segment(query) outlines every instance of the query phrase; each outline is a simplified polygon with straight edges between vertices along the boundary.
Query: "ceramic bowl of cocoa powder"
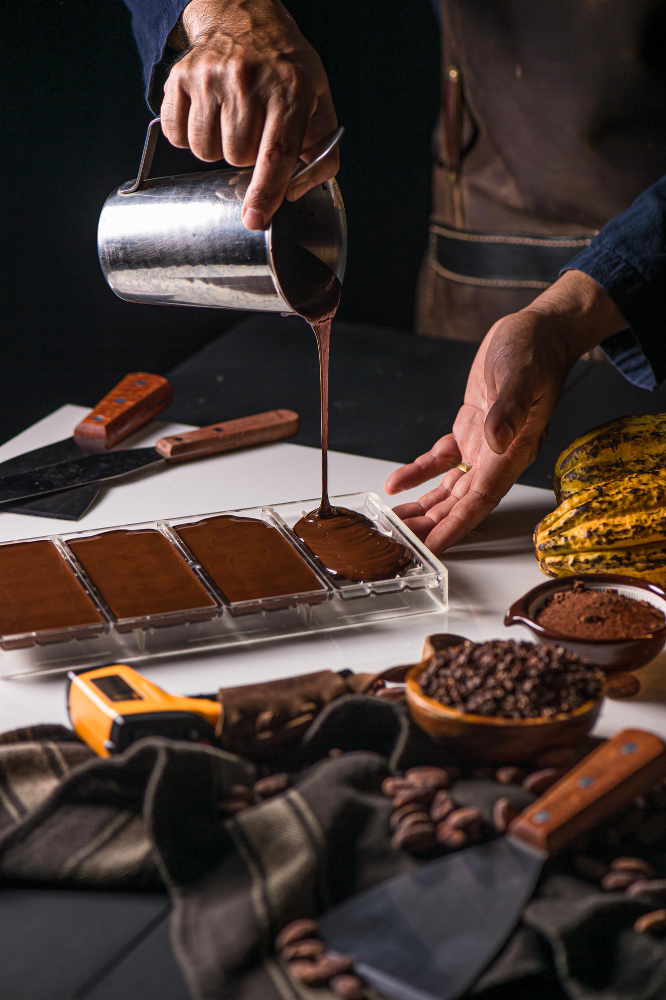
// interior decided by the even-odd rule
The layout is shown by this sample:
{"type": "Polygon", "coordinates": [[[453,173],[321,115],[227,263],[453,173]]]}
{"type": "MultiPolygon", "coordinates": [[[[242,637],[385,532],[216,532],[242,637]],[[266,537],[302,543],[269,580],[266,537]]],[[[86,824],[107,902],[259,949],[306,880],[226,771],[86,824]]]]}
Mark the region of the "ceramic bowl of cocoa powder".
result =
{"type": "Polygon", "coordinates": [[[607,671],[636,669],[648,663],[658,655],[666,643],[666,593],[660,586],[638,578],[600,574],[572,576],[554,579],[535,587],[514,603],[506,612],[503,623],[507,626],[520,625],[528,629],[538,642],[560,645],[607,671]]]}

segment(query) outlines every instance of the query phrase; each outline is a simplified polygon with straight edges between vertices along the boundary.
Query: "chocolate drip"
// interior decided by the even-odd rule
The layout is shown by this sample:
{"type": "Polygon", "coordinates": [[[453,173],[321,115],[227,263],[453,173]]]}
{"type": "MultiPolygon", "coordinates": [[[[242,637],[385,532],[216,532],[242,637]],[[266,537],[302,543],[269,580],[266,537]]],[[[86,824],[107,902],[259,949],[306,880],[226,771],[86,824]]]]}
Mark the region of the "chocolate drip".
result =
{"type": "Polygon", "coordinates": [[[318,510],[319,516],[330,516],[332,512],[328,492],[328,408],[330,339],[332,322],[332,316],[311,325],[317,341],[319,359],[320,375],[321,440],[321,461],[322,473],[321,502],[318,510]]]}
{"type": "Polygon", "coordinates": [[[178,527],[174,529],[216,585],[230,602],[239,602],[324,589],[306,562],[289,544],[275,528],[257,519],[223,515],[178,527]]]}
{"type": "Polygon", "coordinates": [[[330,508],[330,514],[322,516],[321,509],[315,510],[297,522],[293,530],[333,577],[353,581],[372,581],[394,577],[411,563],[411,555],[408,549],[380,532],[371,520],[361,513],[344,508],[330,508]]]}

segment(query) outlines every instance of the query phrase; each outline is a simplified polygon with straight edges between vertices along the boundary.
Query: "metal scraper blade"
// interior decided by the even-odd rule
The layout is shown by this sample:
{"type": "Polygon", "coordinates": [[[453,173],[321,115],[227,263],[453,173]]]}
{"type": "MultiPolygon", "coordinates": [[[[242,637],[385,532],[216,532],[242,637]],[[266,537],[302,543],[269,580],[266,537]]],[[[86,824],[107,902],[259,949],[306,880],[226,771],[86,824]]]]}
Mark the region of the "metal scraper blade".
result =
{"type": "Polygon", "coordinates": [[[389,1000],[455,1000],[470,988],[503,945],[520,918],[523,907],[532,894],[547,855],[505,835],[492,842],[420,866],[417,870],[388,880],[334,908],[317,921],[327,947],[354,957],[357,974],[389,1000]]]}
{"type": "Polygon", "coordinates": [[[14,503],[0,505],[0,512],[8,512],[73,521],[77,521],[88,511],[99,495],[100,487],[99,483],[90,483],[85,485],[48,494],[39,495],[14,503]]]}

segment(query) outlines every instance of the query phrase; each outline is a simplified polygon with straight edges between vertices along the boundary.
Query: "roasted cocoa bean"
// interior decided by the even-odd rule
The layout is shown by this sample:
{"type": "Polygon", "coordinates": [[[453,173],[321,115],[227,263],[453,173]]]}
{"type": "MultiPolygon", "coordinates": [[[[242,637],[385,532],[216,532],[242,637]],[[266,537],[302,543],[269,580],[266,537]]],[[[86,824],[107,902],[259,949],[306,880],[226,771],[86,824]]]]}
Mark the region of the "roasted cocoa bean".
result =
{"type": "Polygon", "coordinates": [[[524,789],[537,796],[541,795],[559,780],[565,772],[562,768],[549,767],[531,773],[523,780],[522,785],[524,789]]]}
{"type": "Polygon", "coordinates": [[[275,939],[275,947],[276,951],[280,951],[288,945],[301,940],[313,938],[318,936],[318,927],[317,922],[309,918],[303,918],[291,922],[284,926],[275,939]]]}
{"type": "Polygon", "coordinates": [[[641,691],[641,685],[639,679],[630,673],[618,672],[610,676],[605,680],[603,692],[605,696],[611,699],[618,700],[627,699],[635,696],[641,691]]]}
{"type": "Polygon", "coordinates": [[[405,826],[398,826],[391,840],[392,847],[397,850],[404,850],[410,853],[419,854],[431,849],[435,842],[435,828],[431,821],[418,823],[405,826]]]}
{"type": "Polygon", "coordinates": [[[420,787],[429,788],[434,791],[449,788],[449,778],[447,772],[442,768],[431,766],[422,766],[420,767],[413,767],[406,772],[405,778],[412,783],[420,787]]]}
{"type": "Polygon", "coordinates": [[[466,845],[469,841],[469,836],[465,831],[459,828],[453,829],[448,825],[446,820],[437,825],[435,829],[435,838],[438,843],[450,850],[456,850],[466,845]]]}
{"type": "Polygon", "coordinates": [[[626,893],[632,897],[645,896],[651,896],[661,900],[666,899],[666,879],[646,879],[638,878],[628,889],[626,893]]]}
{"type": "Polygon", "coordinates": [[[643,915],[636,920],[633,926],[634,931],[638,933],[648,933],[661,936],[666,932],[666,909],[660,909],[643,915]]]}
{"type": "Polygon", "coordinates": [[[509,825],[516,816],[519,813],[507,797],[501,797],[494,802],[492,813],[492,819],[494,828],[497,833],[501,834],[505,833],[509,825]]]}
{"type": "Polygon", "coordinates": [[[610,869],[613,871],[617,870],[633,872],[643,879],[650,879],[654,878],[656,873],[654,868],[648,862],[641,858],[625,856],[619,857],[613,860],[610,865],[610,869]]]}
{"type": "Polygon", "coordinates": [[[435,795],[430,808],[430,815],[434,823],[438,823],[445,819],[449,814],[455,810],[456,806],[452,797],[448,791],[444,790],[440,790],[435,795]]]}
{"type": "Polygon", "coordinates": [[[405,702],[405,689],[403,685],[399,687],[386,687],[377,691],[374,697],[392,703],[399,704],[405,702]]]}
{"type": "Polygon", "coordinates": [[[479,809],[472,807],[465,807],[456,809],[448,815],[444,821],[451,830],[457,829],[461,829],[470,834],[472,831],[477,832],[482,823],[482,815],[479,809]]]}
{"type": "MultiPolygon", "coordinates": [[[[394,830],[400,823],[404,817],[411,815],[415,813],[424,814],[424,808],[420,803],[409,803],[395,810],[391,814],[389,820],[389,826],[390,830],[394,830]]],[[[425,815],[430,818],[427,812],[425,815]]]]}
{"type": "Polygon", "coordinates": [[[494,776],[496,781],[503,785],[520,784],[524,779],[525,775],[525,771],[520,768],[512,766],[505,766],[496,770],[494,776]]]}
{"type": "Polygon", "coordinates": [[[288,773],[278,773],[261,778],[254,784],[253,789],[255,795],[262,799],[267,799],[283,792],[289,787],[290,779],[288,773]]]}
{"type": "Polygon", "coordinates": [[[391,797],[395,796],[399,791],[403,790],[412,789],[414,786],[403,777],[389,776],[382,781],[381,790],[384,795],[391,797]]]}
{"type": "Polygon", "coordinates": [[[429,807],[434,797],[434,791],[430,788],[422,788],[411,784],[407,787],[396,792],[393,797],[393,804],[396,809],[409,803],[417,802],[429,807]]]}
{"type": "Polygon", "coordinates": [[[610,871],[601,879],[601,888],[607,891],[624,891],[633,883],[638,880],[639,876],[635,872],[623,871],[610,871]]]}
{"type": "Polygon", "coordinates": [[[366,995],[362,981],[356,976],[349,974],[340,974],[332,978],[328,984],[333,993],[345,1000],[363,1000],[366,995]]]}
{"type": "Polygon", "coordinates": [[[287,961],[299,959],[313,959],[317,958],[324,953],[325,949],[323,942],[317,939],[305,939],[285,946],[281,952],[282,957],[287,961]]]}
{"type": "Polygon", "coordinates": [[[415,824],[424,824],[433,823],[429,812],[422,810],[423,811],[412,812],[402,817],[395,825],[395,830],[402,830],[415,824]]]}

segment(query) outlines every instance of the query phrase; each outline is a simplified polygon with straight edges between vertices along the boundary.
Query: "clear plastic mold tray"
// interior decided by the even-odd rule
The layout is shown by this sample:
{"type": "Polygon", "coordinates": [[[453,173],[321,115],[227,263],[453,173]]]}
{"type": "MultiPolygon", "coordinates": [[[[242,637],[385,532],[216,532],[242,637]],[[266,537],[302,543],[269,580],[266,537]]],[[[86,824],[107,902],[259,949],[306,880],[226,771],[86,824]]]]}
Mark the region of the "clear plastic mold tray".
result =
{"type": "MultiPolygon", "coordinates": [[[[373,492],[331,497],[332,504],[358,511],[370,518],[380,531],[407,546],[414,560],[399,577],[364,583],[337,581],[330,577],[291,530],[298,519],[318,506],[316,499],[226,511],[1,543],[0,557],[5,546],[51,541],[66,565],[65,572],[72,572],[96,609],[101,621],[39,630],[0,634],[0,676],[6,677],[70,669],[112,661],[135,662],[151,657],[186,653],[274,639],[305,633],[352,627],[382,620],[430,613],[444,609],[447,603],[447,571],[443,565],[373,492]],[[116,531],[136,531],[153,529],[162,535],[203,587],[206,597],[198,607],[146,615],[116,617],[67,543],[116,531]],[[308,591],[231,603],[218,588],[176,533],[179,527],[222,515],[255,518],[275,528],[311,568],[317,583],[308,591]]],[[[0,619],[6,595],[0,589],[0,619]]]]}

